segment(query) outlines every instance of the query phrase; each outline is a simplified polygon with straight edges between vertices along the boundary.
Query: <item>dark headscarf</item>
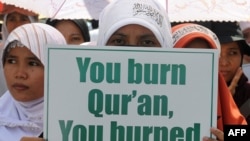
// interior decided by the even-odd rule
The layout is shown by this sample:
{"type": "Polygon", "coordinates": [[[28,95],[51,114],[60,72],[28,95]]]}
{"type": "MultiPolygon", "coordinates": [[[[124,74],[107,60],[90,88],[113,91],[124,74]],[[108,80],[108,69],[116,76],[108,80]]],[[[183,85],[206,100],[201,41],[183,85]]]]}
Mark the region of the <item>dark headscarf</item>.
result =
{"type": "MultiPolygon", "coordinates": [[[[90,40],[90,36],[88,27],[86,21],[83,19],[73,19],[75,20],[71,19],[64,19],[67,20],[71,21],[77,25],[81,31],[82,35],[83,35],[84,39],[85,42],[89,42],[90,40]]],[[[59,20],[55,19],[56,20],[47,19],[46,22],[46,24],[48,24],[54,27],[55,27],[58,22],[62,21],[63,20],[59,20]]]]}
{"type": "Polygon", "coordinates": [[[210,29],[216,34],[221,44],[224,43],[237,42],[238,46],[240,47],[241,57],[241,64],[242,66],[243,55],[246,51],[246,50],[250,48],[245,41],[245,40],[239,26],[236,22],[212,22],[211,25],[210,29]]]}

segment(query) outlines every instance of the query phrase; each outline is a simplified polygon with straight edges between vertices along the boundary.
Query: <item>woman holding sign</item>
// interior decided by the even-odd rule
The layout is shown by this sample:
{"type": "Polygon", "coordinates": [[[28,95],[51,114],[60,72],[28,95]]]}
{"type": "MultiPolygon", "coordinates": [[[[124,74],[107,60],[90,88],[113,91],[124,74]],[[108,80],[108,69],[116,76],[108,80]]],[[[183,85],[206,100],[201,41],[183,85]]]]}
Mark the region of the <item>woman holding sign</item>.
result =
{"type": "Polygon", "coordinates": [[[43,125],[44,85],[44,67],[45,59],[44,54],[46,44],[67,44],[63,36],[59,31],[52,27],[48,25],[40,23],[32,23],[23,25],[13,30],[9,35],[4,46],[3,58],[2,58],[4,73],[6,79],[6,83],[8,87],[8,91],[0,98],[0,140],[6,140],[17,141],[25,136],[38,137],[43,131],[43,125]]]}
{"type": "MultiPolygon", "coordinates": [[[[115,46],[134,46],[157,47],[165,47],[172,48],[173,46],[172,42],[171,29],[170,23],[168,19],[167,14],[164,8],[155,0],[144,0],[146,1],[138,0],[113,0],[105,9],[101,14],[99,20],[99,33],[98,38],[97,45],[102,46],[106,45],[115,46]],[[150,11],[150,9],[153,8],[153,11],[150,11]]],[[[22,138],[26,141],[30,140],[34,141],[34,138],[22,138]]]]}
{"type": "MultiPolygon", "coordinates": [[[[160,7],[157,2],[153,1],[147,1],[148,3],[146,4],[136,0],[132,1],[120,0],[114,2],[105,8],[101,14],[99,21],[99,37],[96,45],[104,46],[102,45],[125,46],[134,46],[157,47],[166,47],[171,48],[173,47],[172,40],[172,35],[170,32],[170,27],[168,18],[164,9],[158,9],[154,11],[160,12],[156,14],[151,14],[154,16],[147,16],[147,9],[142,9],[145,8],[147,4],[152,6],[151,8],[157,5],[158,8],[160,7]],[[162,20],[159,20],[161,16],[162,20]],[[156,15],[159,17],[157,19],[156,15]]],[[[219,103],[218,110],[218,128],[223,130],[223,124],[247,124],[244,118],[239,112],[233,101],[232,96],[226,96],[225,102],[227,103],[219,103]],[[230,101],[235,105],[233,106],[227,102],[230,101]],[[221,104],[222,104],[227,104],[223,108],[221,104]],[[229,110],[233,108],[233,111],[229,110]]],[[[211,132],[220,139],[223,140],[223,132],[215,128],[211,128],[211,132]]],[[[229,94],[226,84],[222,81],[225,92],[224,95],[229,94]]],[[[219,45],[218,41],[215,45],[219,45]]]]}
{"type": "MultiPolygon", "coordinates": [[[[172,31],[174,43],[174,47],[177,48],[204,48],[209,49],[207,48],[217,49],[221,49],[220,43],[217,36],[209,29],[203,26],[198,24],[189,23],[185,23],[183,24],[179,24],[172,27],[172,31]]],[[[223,133],[223,125],[245,125],[246,123],[245,119],[244,118],[240,113],[237,107],[227,86],[224,80],[222,75],[219,73],[219,77],[218,96],[218,112],[217,110],[218,118],[217,125],[218,129],[213,128],[212,127],[211,132],[217,136],[220,141],[224,140],[223,133]]],[[[206,137],[205,136],[204,140],[213,140],[215,139],[210,139],[206,137]]]]}

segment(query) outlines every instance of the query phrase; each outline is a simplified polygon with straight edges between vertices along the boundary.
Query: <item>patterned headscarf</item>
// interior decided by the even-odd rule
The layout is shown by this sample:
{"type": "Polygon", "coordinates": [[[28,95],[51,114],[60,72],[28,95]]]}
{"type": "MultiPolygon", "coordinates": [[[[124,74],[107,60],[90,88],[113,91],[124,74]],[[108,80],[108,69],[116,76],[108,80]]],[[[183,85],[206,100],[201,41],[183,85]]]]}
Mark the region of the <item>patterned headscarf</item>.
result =
{"type": "MultiPolygon", "coordinates": [[[[20,46],[24,46],[30,49],[33,54],[40,59],[43,64],[44,64],[45,59],[44,56],[44,49],[46,44],[66,44],[66,42],[62,34],[57,30],[53,27],[43,23],[29,23],[31,24],[26,24],[18,27],[14,30],[10,34],[7,39],[4,45],[4,49],[11,43],[14,41],[19,41],[16,43],[20,46]]],[[[6,54],[3,54],[3,60],[5,55],[6,54]]],[[[4,64],[4,59],[3,62],[4,64]]]]}
{"type": "MultiPolygon", "coordinates": [[[[20,140],[24,136],[31,136],[38,137],[43,131],[43,117],[44,110],[43,112],[44,101],[43,97],[38,99],[26,102],[21,102],[14,99],[11,94],[10,91],[6,91],[0,98],[0,140],[20,140]]],[[[44,64],[45,57],[44,51],[47,44],[67,44],[62,34],[57,30],[51,26],[46,24],[40,23],[31,23],[29,24],[25,24],[18,27],[11,32],[8,37],[5,43],[4,48],[3,61],[10,48],[15,47],[26,47],[44,64]]]]}
{"type": "Polygon", "coordinates": [[[194,39],[199,38],[201,38],[208,42],[211,48],[220,50],[221,47],[220,44],[219,40],[215,33],[214,33],[209,29],[204,26],[198,24],[190,23],[182,23],[184,24],[179,24],[172,27],[172,32],[174,48],[183,48],[194,39]]]}
{"type": "Polygon", "coordinates": [[[155,0],[113,0],[109,5],[105,7],[105,8],[100,15],[99,20],[99,32],[97,44],[102,46],[106,45],[107,42],[111,35],[117,30],[122,27],[126,25],[133,24],[137,24],[145,27],[152,31],[154,35],[155,35],[162,47],[172,48],[173,47],[170,22],[168,18],[166,10],[155,0]]]}

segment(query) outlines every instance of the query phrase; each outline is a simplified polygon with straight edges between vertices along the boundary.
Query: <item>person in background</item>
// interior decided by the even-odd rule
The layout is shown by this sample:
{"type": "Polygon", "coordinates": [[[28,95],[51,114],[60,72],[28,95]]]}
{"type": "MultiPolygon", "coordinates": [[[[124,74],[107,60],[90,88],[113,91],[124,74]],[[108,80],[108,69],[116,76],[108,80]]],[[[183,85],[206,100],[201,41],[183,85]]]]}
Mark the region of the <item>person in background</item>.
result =
{"type": "Polygon", "coordinates": [[[25,24],[18,27],[11,32],[5,42],[2,60],[6,82],[8,89],[0,99],[0,140],[3,141],[9,140],[12,141],[19,141],[22,137],[26,136],[33,137],[38,137],[43,131],[43,120],[44,92],[44,74],[45,54],[45,50],[46,44],[67,44],[63,36],[59,31],[52,27],[48,25],[41,23],[28,23],[30,24],[25,24]]]}
{"type": "MultiPolygon", "coordinates": [[[[220,43],[218,38],[215,33],[214,33],[209,29],[204,26],[198,24],[190,23],[182,23],[184,24],[179,24],[172,27],[172,31],[174,48],[200,48],[209,49],[207,48],[218,49],[220,52],[220,43]]],[[[218,76],[218,101],[217,114],[218,118],[217,123],[217,128],[219,129],[213,128],[211,128],[211,132],[216,135],[219,140],[220,141],[224,141],[223,126],[227,124],[230,125],[234,124],[235,125],[246,124],[246,122],[243,116],[241,115],[239,110],[233,99],[233,98],[225,82],[223,77],[219,71],[218,76]]],[[[215,140],[204,136],[203,140],[206,141],[212,141],[215,140]]]]}
{"type": "Polygon", "coordinates": [[[90,35],[88,27],[86,22],[84,19],[66,20],[57,20],[47,19],[46,24],[48,24],[54,27],[60,31],[62,33],[66,40],[68,44],[73,44],[77,45],[81,44],[85,42],[89,42],[90,40],[90,35]]]}
{"type": "Polygon", "coordinates": [[[249,48],[245,48],[244,50],[244,54],[243,59],[242,69],[244,73],[248,78],[249,83],[250,81],[250,22],[240,22],[238,23],[243,34],[243,38],[244,37],[247,44],[248,44],[249,48]]]}
{"type": "Polygon", "coordinates": [[[220,72],[223,76],[228,86],[230,87],[230,85],[234,79],[238,72],[242,72],[242,74],[238,76],[239,79],[237,83],[235,83],[235,89],[231,93],[233,96],[235,102],[242,114],[247,120],[248,124],[250,124],[250,106],[249,108],[250,102],[250,82],[249,84],[248,79],[246,76],[242,71],[243,57],[245,48],[246,49],[250,47],[246,44],[246,43],[240,30],[239,27],[236,22],[213,22],[212,25],[211,29],[217,36],[220,42],[221,46],[221,50],[219,62],[219,70],[220,72]]]}
{"type": "Polygon", "coordinates": [[[4,42],[11,31],[15,29],[17,27],[24,24],[29,23],[38,22],[38,16],[40,16],[36,13],[26,10],[22,8],[16,7],[12,5],[4,4],[3,9],[0,13],[3,21],[2,26],[1,32],[2,30],[2,47],[4,44],[4,42]]]}
{"type": "MultiPolygon", "coordinates": [[[[12,5],[10,5],[4,4],[3,12],[2,10],[1,13],[2,21],[3,21],[1,29],[2,33],[2,40],[0,46],[0,58],[2,58],[1,55],[3,50],[3,46],[6,39],[10,32],[16,28],[17,27],[24,24],[29,23],[37,22],[38,20],[38,14],[31,12],[21,8],[16,7],[12,5]]],[[[2,65],[0,65],[0,97],[7,89],[7,88],[3,74],[3,70],[2,65]]],[[[0,60],[0,64],[3,64],[1,62],[0,60]]]]}

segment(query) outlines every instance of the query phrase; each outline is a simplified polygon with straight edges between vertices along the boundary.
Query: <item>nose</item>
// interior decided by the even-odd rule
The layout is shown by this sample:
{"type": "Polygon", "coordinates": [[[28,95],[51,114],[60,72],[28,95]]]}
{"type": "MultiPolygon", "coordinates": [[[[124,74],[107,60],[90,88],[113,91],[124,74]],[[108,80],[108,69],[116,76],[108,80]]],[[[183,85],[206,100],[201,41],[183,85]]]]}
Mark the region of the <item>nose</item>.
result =
{"type": "Polygon", "coordinates": [[[18,79],[27,79],[28,75],[26,69],[26,68],[20,65],[19,65],[15,74],[15,78],[18,79]]]}
{"type": "Polygon", "coordinates": [[[220,56],[219,61],[219,65],[224,66],[228,65],[229,63],[230,65],[230,61],[228,57],[224,56],[220,56]]]}
{"type": "Polygon", "coordinates": [[[130,37],[128,40],[126,45],[129,46],[138,46],[138,43],[136,37],[130,37]]]}

